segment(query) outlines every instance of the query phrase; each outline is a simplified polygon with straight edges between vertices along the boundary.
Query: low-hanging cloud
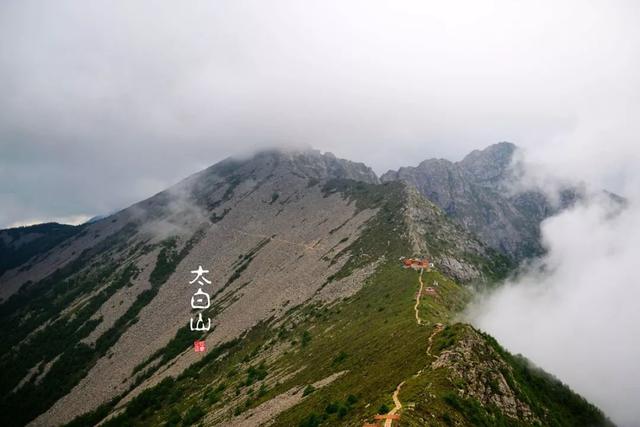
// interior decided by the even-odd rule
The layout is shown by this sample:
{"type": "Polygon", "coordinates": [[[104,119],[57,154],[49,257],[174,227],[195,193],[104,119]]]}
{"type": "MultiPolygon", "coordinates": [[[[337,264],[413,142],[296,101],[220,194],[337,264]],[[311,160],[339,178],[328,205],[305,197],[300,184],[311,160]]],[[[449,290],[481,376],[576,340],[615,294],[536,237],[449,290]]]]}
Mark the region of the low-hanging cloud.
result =
{"type": "Polygon", "coordinates": [[[640,364],[640,309],[640,281],[638,277],[640,253],[640,209],[634,199],[625,207],[601,194],[586,201],[545,221],[541,227],[547,254],[523,269],[517,277],[509,280],[494,292],[479,298],[467,313],[474,324],[492,334],[511,351],[524,354],[535,363],[558,377],[602,409],[616,422],[623,426],[640,426],[640,364]]]}
{"type": "Polygon", "coordinates": [[[192,1],[179,5],[171,1],[55,1],[8,0],[0,2],[0,227],[32,218],[103,214],[136,202],[227,156],[265,146],[302,143],[371,165],[379,173],[437,156],[457,160],[473,149],[504,140],[515,142],[577,175],[589,174],[595,168],[615,165],[609,153],[637,128],[640,56],[639,3],[629,0],[603,2],[565,1],[514,2],[506,0],[485,2],[366,1],[192,1]],[[575,138],[576,145],[566,141],[578,133],[589,138],[575,138]]]}

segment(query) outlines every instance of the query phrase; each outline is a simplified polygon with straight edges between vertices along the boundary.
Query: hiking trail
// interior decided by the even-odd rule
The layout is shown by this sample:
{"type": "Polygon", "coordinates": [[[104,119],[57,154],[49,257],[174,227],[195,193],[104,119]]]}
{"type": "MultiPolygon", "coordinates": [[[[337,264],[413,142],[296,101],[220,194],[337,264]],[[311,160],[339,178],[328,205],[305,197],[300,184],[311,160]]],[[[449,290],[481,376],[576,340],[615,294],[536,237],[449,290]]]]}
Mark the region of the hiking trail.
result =
{"type": "Polygon", "coordinates": [[[419,315],[419,309],[420,299],[423,291],[424,283],[422,279],[423,270],[422,269],[420,270],[419,279],[420,286],[416,298],[416,302],[414,308],[416,321],[418,325],[422,325],[422,322],[419,315]]]}
{"type": "MultiPolygon", "coordinates": [[[[419,290],[416,296],[416,302],[414,306],[415,317],[417,325],[422,325],[422,321],[419,315],[419,311],[420,299],[422,295],[424,284],[422,277],[424,269],[421,269],[418,277],[420,285],[419,290]]],[[[402,387],[406,383],[403,380],[396,388],[392,396],[394,404],[394,408],[387,413],[388,416],[395,414],[402,409],[402,404],[399,398],[399,393],[402,387]]],[[[427,356],[432,356],[431,352],[433,337],[444,328],[443,323],[436,323],[434,331],[431,334],[428,339],[428,344],[426,352],[427,356]]],[[[386,419],[385,422],[384,427],[392,427],[393,419],[386,419]]],[[[423,367],[414,377],[419,376],[422,372],[424,368],[423,367]]]]}
{"type": "MultiPolygon", "coordinates": [[[[402,407],[402,405],[398,397],[398,395],[402,386],[403,386],[405,382],[403,381],[397,386],[392,396],[392,398],[394,402],[394,408],[389,411],[387,415],[395,415],[402,407]]],[[[385,422],[384,427],[392,427],[393,419],[386,419],[385,422]]]]}

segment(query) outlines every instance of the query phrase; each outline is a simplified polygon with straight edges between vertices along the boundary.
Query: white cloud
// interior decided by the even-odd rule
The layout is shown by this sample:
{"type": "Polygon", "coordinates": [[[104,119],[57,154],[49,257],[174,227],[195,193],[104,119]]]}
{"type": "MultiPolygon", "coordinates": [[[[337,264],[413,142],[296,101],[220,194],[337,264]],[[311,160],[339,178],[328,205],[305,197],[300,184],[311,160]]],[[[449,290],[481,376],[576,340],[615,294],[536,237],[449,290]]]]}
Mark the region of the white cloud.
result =
{"type": "MultiPolygon", "coordinates": [[[[44,216],[59,215],[54,200],[60,200],[64,214],[111,211],[150,195],[146,181],[166,187],[200,168],[240,151],[282,143],[306,143],[340,156],[366,162],[380,172],[436,156],[456,160],[473,149],[507,139],[547,158],[550,152],[559,167],[584,177],[599,165],[615,167],[607,153],[637,131],[640,55],[639,3],[633,1],[587,2],[574,0],[565,2],[459,1],[446,2],[402,1],[327,1],[316,3],[293,1],[193,1],[178,7],[174,2],[82,1],[35,2],[6,0],[0,3],[0,193],[12,192],[44,216]],[[577,133],[588,136],[571,143],[566,140],[577,133]]],[[[23,219],[13,216],[4,224],[23,219]]]]}
{"type": "Polygon", "coordinates": [[[470,309],[469,315],[475,325],[492,334],[511,351],[524,354],[538,365],[551,372],[605,411],[614,421],[624,426],[640,426],[640,409],[637,404],[640,400],[640,312],[637,305],[640,300],[640,281],[638,277],[638,260],[640,256],[640,212],[635,202],[618,215],[611,214],[616,210],[605,199],[599,198],[560,214],[544,222],[542,229],[544,241],[548,254],[492,294],[481,299],[470,309]]]}

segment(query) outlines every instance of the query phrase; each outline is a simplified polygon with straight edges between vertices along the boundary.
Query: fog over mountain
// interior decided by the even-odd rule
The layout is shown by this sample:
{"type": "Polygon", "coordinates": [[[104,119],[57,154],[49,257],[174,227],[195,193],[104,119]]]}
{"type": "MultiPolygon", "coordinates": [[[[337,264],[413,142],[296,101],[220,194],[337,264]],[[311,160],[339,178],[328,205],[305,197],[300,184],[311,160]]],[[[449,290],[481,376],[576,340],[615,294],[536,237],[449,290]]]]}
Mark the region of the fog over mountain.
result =
{"type": "Polygon", "coordinates": [[[485,330],[489,331],[513,351],[529,355],[534,362],[556,374],[577,390],[606,410],[618,424],[625,426],[639,425],[640,411],[637,405],[640,394],[640,373],[636,361],[640,359],[640,315],[637,309],[637,302],[640,297],[637,262],[640,252],[640,212],[635,201],[626,209],[622,210],[605,198],[597,197],[545,221],[542,226],[543,244],[547,251],[546,255],[524,268],[523,272],[490,295],[479,298],[468,314],[473,323],[485,330]]]}
{"type": "Polygon", "coordinates": [[[193,172],[238,152],[285,144],[305,144],[371,165],[379,174],[433,157],[458,161],[470,151],[500,141],[512,141],[557,170],[620,193],[639,160],[634,148],[637,125],[640,50],[639,5],[632,1],[592,2],[575,1],[530,3],[457,1],[438,4],[420,2],[330,1],[312,5],[293,1],[191,2],[189,7],[177,7],[174,2],[81,1],[41,2],[8,0],[0,6],[0,226],[81,215],[87,217],[113,211],[155,193],[193,172]]]}
{"type": "MultiPolygon", "coordinates": [[[[345,175],[372,183],[384,175],[419,187],[419,178],[430,178],[436,164],[457,173],[459,194],[470,195],[464,160],[470,152],[504,140],[517,144],[518,178],[496,204],[512,226],[521,218],[505,195],[533,191],[544,196],[544,213],[526,226],[528,237],[542,235],[533,250],[512,238],[512,228],[498,228],[488,215],[482,223],[477,209],[446,210],[447,189],[429,194],[432,181],[417,190],[490,246],[531,257],[502,287],[478,296],[464,318],[497,338],[510,352],[520,352],[588,398],[621,426],[640,426],[640,339],[638,257],[640,250],[640,25],[640,3],[631,0],[516,3],[504,0],[486,2],[356,1],[192,1],[183,6],[172,2],[6,0],[0,3],[0,229],[43,222],[81,223],[94,216],[118,212],[230,156],[247,159],[269,147],[312,147],[364,165],[362,175],[345,175]],[[586,197],[567,210],[553,211],[568,184],[584,188],[586,197]],[[626,209],[599,193],[603,188],[626,198],[626,209]]],[[[179,233],[178,220],[142,230],[154,235],[179,233]]],[[[326,160],[331,172],[341,177],[340,161],[326,160]]],[[[305,202],[326,202],[317,187],[305,202]]],[[[24,258],[1,262],[3,270],[20,266],[24,258]]],[[[47,241],[46,250],[67,235],[64,226],[59,237],[47,241]]],[[[6,252],[14,251],[12,238],[2,236],[6,252]]],[[[255,206],[268,203],[272,190],[261,195],[255,206]]],[[[346,219],[354,206],[339,204],[346,219]]],[[[116,227],[98,221],[97,230],[116,227]]],[[[301,193],[312,191],[295,179],[301,193]]],[[[181,213],[192,212],[175,199],[181,213]]],[[[228,217],[240,224],[252,218],[228,217]]],[[[133,290],[142,291],[142,278],[133,290]]]]}

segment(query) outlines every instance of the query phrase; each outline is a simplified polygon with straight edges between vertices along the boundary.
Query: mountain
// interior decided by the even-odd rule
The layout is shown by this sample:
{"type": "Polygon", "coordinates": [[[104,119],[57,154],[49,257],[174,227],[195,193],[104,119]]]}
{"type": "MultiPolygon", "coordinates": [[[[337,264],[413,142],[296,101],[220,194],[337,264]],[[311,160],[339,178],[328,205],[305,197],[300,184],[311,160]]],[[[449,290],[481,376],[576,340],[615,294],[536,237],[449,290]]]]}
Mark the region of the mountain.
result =
{"type": "Polygon", "coordinates": [[[0,275],[6,271],[21,265],[33,257],[40,255],[57,245],[66,239],[79,232],[81,228],[76,226],[54,223],[45,223],[35,225],[12,228],[0,230],[0,275]]]}
{"type": "Polygon", "coordinates": [[[398,180],[405,182],[417,188],[421,194],[439,206],[448,216],[461,225],[468,231],[479,237],[481,241],[515,260],[519,260],[542,253],[540,238],[540,224],[543,220],[574,203],[582,195],[579,187],[570,187],[563,190],[558,204],[551,203],[540,191],[514,191],[513,184],[518,180],[518,169],[512,167],[517,148],[514,144],[503,142],[488,147],[483,150],[475,150],[458,163],[442,159],[431,159],[423,161],[416,167],[403,167],[396,171],[389,171],[380,177],[383,182],[398,180]]]}
{"type": "Polygon", "coordinates": [[[275,426],[361,425],[379,413],[400,413],[402,425],[509,425],[610,425],[603,413],[522,357],[510,355],[491,337],[456,319],[471,297],[473,285],[496,281],[508,274],[513,266],[507,257],[482,242],[414,188],[399,180],[381,183],[369,167],[310,150],[288,151],[270,150],[245,159],[227,159],[150,198],[83,227],[57,245],[1,274],[0,332],[3,345],[0,349],[1,394],[0,425],[120,426],[141,425],[186,426],[190,425],[275,426]],[[210,306],[200,311],[190,307],[199,265],[208,271],[200,287],[212,298],[210,306]],[[402,268],[401,257],[428,257],[434,266],[425,272],[402,268]],[[212,320],[209,331],[191,331],[189,324],[198,313],[212,320]],[[206,352],[194,352],[194,340],[204,340],[206,352]]]}

